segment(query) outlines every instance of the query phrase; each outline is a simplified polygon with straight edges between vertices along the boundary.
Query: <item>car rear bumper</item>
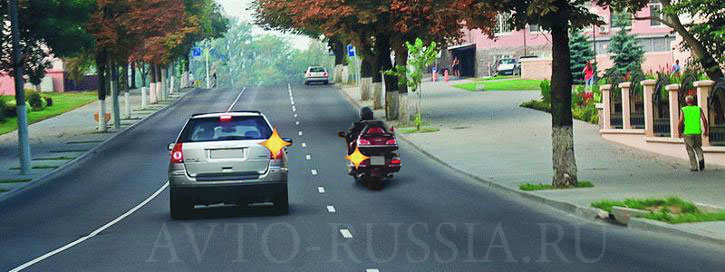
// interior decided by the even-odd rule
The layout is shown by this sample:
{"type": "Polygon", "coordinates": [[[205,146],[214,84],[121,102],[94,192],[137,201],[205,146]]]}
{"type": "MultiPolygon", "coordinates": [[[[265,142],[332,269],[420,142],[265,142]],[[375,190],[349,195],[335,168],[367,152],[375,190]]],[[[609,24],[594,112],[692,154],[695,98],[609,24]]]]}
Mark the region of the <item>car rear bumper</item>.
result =
{"type": "Polygon", "coordinates": [[[203,202],[209,203],[224,202],[235,202],[241,199],[252,200],[265,199],[283,194],[287,191],[287,182],[253,182],[251,183],[217,184],[198,185],[200,184],[190,185],[172,185],[170,189],[174,191],[174,196],[193,198],[196,203],[203,202]]]}
{"type": "Polygon", "coordinates": [[[305,82],[324,82],[329,80],[328,78],[324,77],[308,77],[310,78],[305,78],[305,82]]]}

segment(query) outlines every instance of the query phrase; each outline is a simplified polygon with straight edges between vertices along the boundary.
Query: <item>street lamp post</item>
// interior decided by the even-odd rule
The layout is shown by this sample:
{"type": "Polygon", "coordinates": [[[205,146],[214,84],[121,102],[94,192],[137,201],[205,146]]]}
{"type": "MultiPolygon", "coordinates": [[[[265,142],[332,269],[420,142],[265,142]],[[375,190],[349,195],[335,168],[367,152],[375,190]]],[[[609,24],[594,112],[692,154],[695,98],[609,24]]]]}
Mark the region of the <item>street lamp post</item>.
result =
{"type": "Polygon", "coordinates": [[[9,0],[9,12],[11,24],[12,48],[12,61],[14,68],[14,77],[18,132],[18,146],[20,165],[20,171],[21,175],[26,175],[30,174],[31,165],[30,161],[31,156],[30,149],[28,131],[27,115],[24,90],[23,73],[23,64],[20,46],[20,38],[18,16],[18,4],[17,0],[9,0]]]}

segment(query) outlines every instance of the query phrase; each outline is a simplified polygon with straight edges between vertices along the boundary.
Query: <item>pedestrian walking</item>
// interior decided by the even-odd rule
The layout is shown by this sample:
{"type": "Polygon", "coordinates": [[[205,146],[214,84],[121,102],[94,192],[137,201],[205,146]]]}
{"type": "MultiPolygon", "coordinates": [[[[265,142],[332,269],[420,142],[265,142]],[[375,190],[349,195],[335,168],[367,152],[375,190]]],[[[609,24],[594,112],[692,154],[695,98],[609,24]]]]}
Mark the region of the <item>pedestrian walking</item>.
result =
{"type": "Polygon", "coordinates": [[[594,79],[594,70],[590,61],[587,61],[587,62],[583,70],[586,87],[587,89],[591,89],[594,79]]]}
{"type": "Polygon", "coordinates": [[[454,76],[459,77],[460,77],[460,60],[456,57],[454,57],[452,64],[452,68],[454,76]]]}
{"type": "Polygon", "coordinates": [[[679,63],[679,60],[676,60],[672,67],[672,74],[677,74],[678,76],[681,70],[681,67],[679,63]]]}
{"type": "Polygon", "coordinates": [[[680,110],[678,130],[684,132],[680,134],[681,139],[684,134],[684,140],[690,163],[690,171],[703,171],[705,167],[704,158],[702,147],[702,137],[708,137],[709,133],[708,134],[709,125],[706,116],[700,107],[695,105],[695,99],[692,95],[685,98],[687,105],[680,110]]]}

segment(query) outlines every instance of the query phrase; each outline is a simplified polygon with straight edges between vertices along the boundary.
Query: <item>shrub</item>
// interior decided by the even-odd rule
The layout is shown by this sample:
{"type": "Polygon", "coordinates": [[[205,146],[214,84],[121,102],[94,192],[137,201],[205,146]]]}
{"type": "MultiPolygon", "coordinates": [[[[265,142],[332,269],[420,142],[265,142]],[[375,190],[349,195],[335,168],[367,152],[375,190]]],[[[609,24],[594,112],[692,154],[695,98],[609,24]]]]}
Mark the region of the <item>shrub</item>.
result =
{"type": "Polygon", "coordinates": [[[31,106],[33,111],[39,111],[43,109],[45,105],[45,102],[40,94],[36,92],[31,92],[27,97],[27,101],[30,105],[31,106]]]}
{"type": "Polygon", "coordinates": [[[549,81],[547,80],[543,80],[539,85],[542,98],[542,101],[548,104],[550,104],[551,100],[551,86],[549,81]]]}
{"type": "MultiPolygon", "coordinates": [[[[2,114],[6,117],[17,117],[17,112],[16,108],[17,108],[15,99],[7,99],[6,98],[4,107],[2,109],[2,114]]],[[[26,101],[26,111],[28,112],[30,111],[30,107],[26,101]]]]}
{"type": "Polygon", "coordinates": [[[5,97],[0,97],[0,122],[4,121],[6,116],[4,112],[5,106],[6,105],[6,101],[5,97]]]}
{"type": "Polygon", "coordinates": [[[43,97],[43,98],[45,102],[47,107],[49,107],[53,106],[53,99],[50,97],[43,97]]]}

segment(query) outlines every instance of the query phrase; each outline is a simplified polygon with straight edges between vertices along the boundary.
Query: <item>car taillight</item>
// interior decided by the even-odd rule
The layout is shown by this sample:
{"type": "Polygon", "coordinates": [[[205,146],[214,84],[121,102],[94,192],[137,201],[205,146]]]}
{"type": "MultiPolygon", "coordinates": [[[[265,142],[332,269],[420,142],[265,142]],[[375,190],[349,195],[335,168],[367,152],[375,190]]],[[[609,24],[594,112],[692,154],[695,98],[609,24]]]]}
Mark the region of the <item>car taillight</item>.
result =
{"type": "Polygon", "coordinates": [[[388,140],[387,140],[385,144],[388,145],[396,145],[397,143],[396,139],[390,139],[388,140]]]}
{"type": "Polygon", "coordinates": [[[371,142],[368,140],[363,138],[359,138],[361,139],[358,139],[358,145],[371,145],[371,142]]]}
{"type": "Polygon", "coordinates": [[[400,165],[401,163],[401,161],[399,157],[396,156],[391,159],[390,164],[395,165],[400,165]]]}
{"type": "Polygon", "coordinates": [[[230,115],[224,115],[220,116],[220,121],[223,122],[228,122],[232,120],[232,116],[230,115]]]}
{"type": "Polygon", "coordinates": [[[323,77],[327,77],[328,75],[327,71],[326,73],[325,71],[323,74],[323,77]]]}
{"type": "Polygon", "coordinates": [[[273,160],[281,160],[283,158],[284,154],[284,149],[281,149],[275,156],[270,150],[270,156],[271,156],[273,160]]]}
{"type": "Polygon", "coordinates": [[[183,158],[182,143],[176,143],[173,148],[171,152],[171,162],[174,163],[183,163],[183,158]]]}

